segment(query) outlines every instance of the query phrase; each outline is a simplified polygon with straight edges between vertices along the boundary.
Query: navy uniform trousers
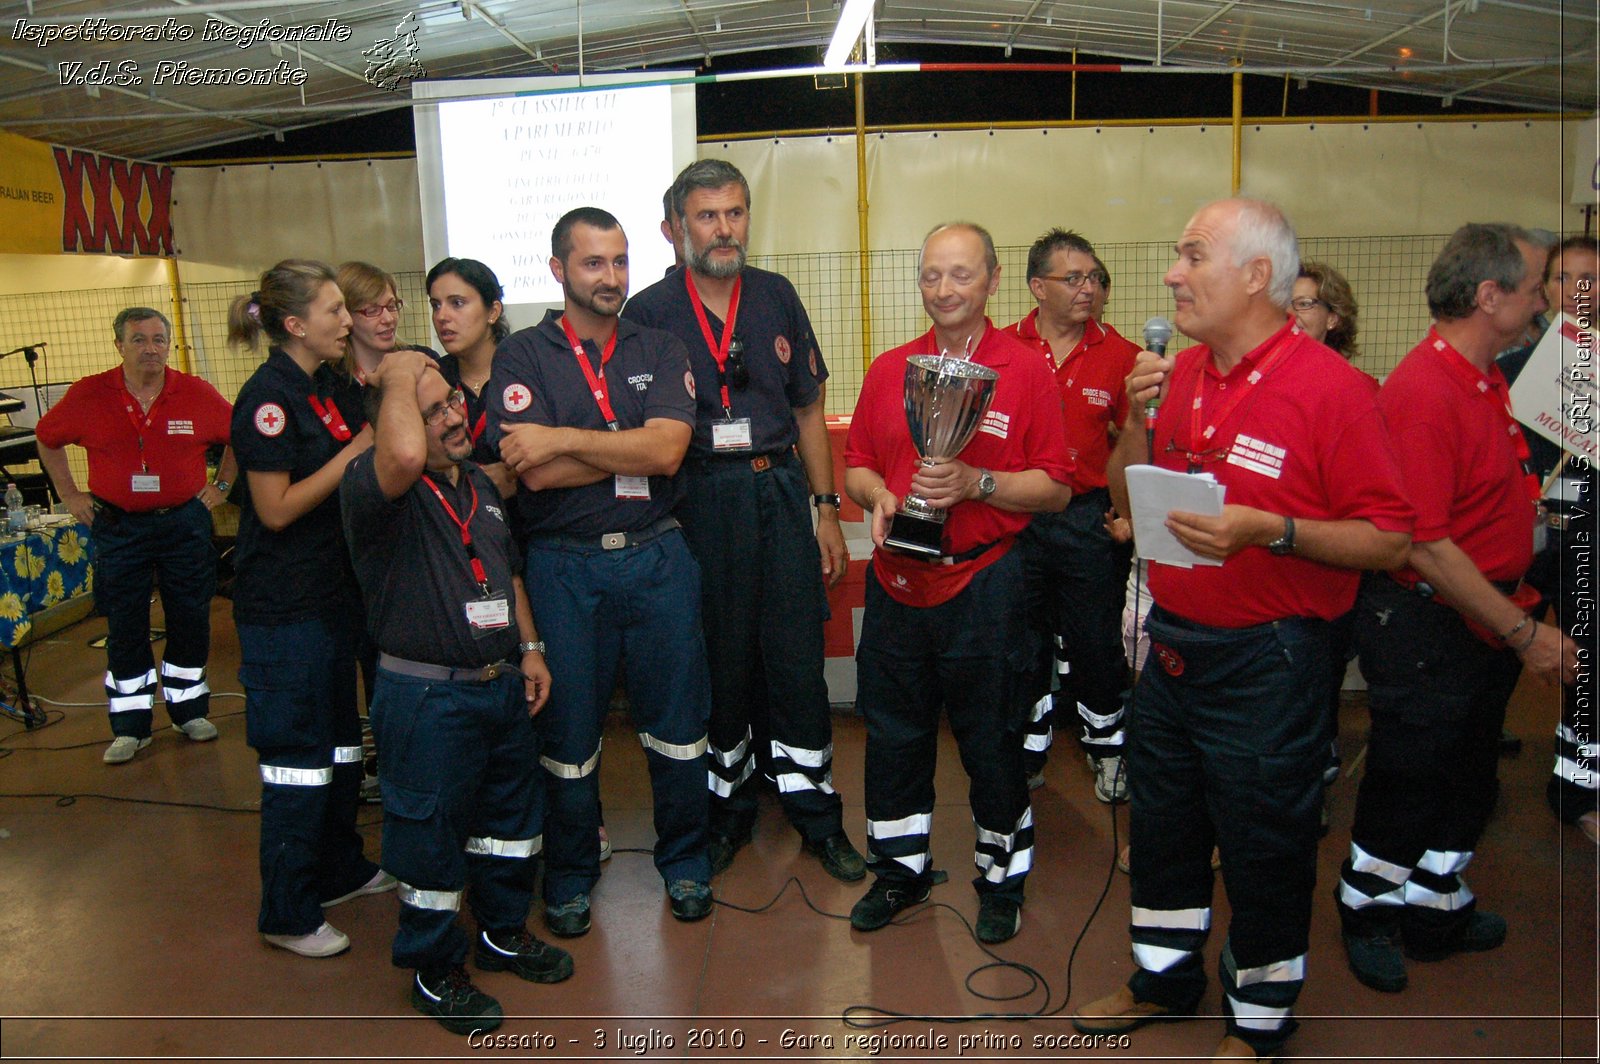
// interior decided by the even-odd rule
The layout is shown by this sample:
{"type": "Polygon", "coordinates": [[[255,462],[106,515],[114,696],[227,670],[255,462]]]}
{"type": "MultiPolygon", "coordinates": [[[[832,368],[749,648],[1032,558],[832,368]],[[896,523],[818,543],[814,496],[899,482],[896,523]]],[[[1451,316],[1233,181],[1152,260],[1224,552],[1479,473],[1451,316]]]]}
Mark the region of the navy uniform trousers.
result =
{"type": "Polygon", "coordinates": [[[873,573],[868,576],[862,634],[858,651],[858,703],[867,724],[865,793],[869,867],[877,878],[927,885],[932,881],[930,837],[935,800],[934,779],[941,707],[945,708],[969,782],[969,800],[976,829],[975,890],[1023,902],[1024,882],[1032,863],[1034,830],[1022,760],[1023,711],[1018,694],[1035,657],[1028,637],[1025,613],[1016,607],[1021,594],[1021,553],[1015,549],[978,572],[966,588],[945,603],[921,609],[892,600],[873,573]]]}
{"type": "Polygon", "coordinates": [[[1315,879],[1320,806],[1330,729],[1326,685],[1331,640],[1327,621],[1295,618],[1235,630],[1200,625],[1153,606],[1147,622],[1151,653],[1135,691],[1129,726],[1132,949],[1138,967],[1128,983],[1135,997],[1184,1013],[1194,1011],[1207,981],[1200,952],[1210,929],[1213,879],[1210,857],[1214,845],[1220,849],[1224,883],[1233,914],[1220,966],[1228,1031],[1267,1056],[1293,1032],[1292,1006],[1303,984],[1315,879]]]}
{"type": "Polygon", "coordinates": [[[1117,544],[1103,526],[1111,498],[1104,488],[1074,496],[1062,513],[1037,513],[1022,535],[1030,614],[1044,645],[1038,681],[1026,694],[1031,712],[1024,739],[1024,762],[1030,776],[1042,769],[1060,707],[1076,708],[1084,749],[1095,757],[1121,756],[1124,743],[1123,699],[1128,685],[1128,668],[1122,643],[1121,625],[1132,552],[1131,544],[1117,544]]]}
{"type": "Polygon", "coordinates": [[[746,781],[769,763],[785,813],[805,838],[816,843],[842,830],[842,802],[832,785],[832,731],[827,689],[823,673],[826,600],[803,465],[792,453],[761,458],[758,472],[749,455],[692,460],[686,465],[686,495],[676,512],[702,573],[702,614],[712,695],[709,735],[712,830],[735,837],[749,832],[757,814],[757,797],[746,781]],[[752,748],[759,736],[770,741],[770,763],[752,748]]]}
{"type": "Polygon", "coordinates": [[[321,902],[345,895],[367,883],[379,869],[363,855],[363,840],[355,826],[362,770],[362,744],[355,689],[354,632],[357,626],[332,617],[278,625],[237,624],[241,653],[239,675],[246,694],[247,742],[257,753],[263,783],[260,824],[260,857],[263,894],[257,929],[264,934],[299,935],[314,933],[323,922],[321,902]]]}
{"type": "Polygon", "coordinates": [[[107,671],[105,684],[113,736],[150,737],[157,675],[150,645],[150,603],[154,578],[159,580],[166,630],[166,646],[161,668],[161,695],[173,725],[209,716],[209,689],[205,676],[210,644],[210,606],[216,590],[216,554],[212,544],[212,523],[209,510],[197,499],[161,512],[131,514],[101,502],[91,530],[95,546],[95,596],[97,609],[107,617],[107,671]]]}
{"type": "Polygon", "coordinates": [[[547,773],[547,796],[544,897],[547,906],[560,905],[590,891],[599,876],[599,766],[602,729],[621,656],[635,728],[646,751],[653,792],[656,866],[666,883],[686,879],[705,884],[710,878],[707,839],[706,735],[710,698],[699,612],[701,574],[680,532],[675,528],[638,545],[607,550],[598,545],[582,546],[535,536],[530,542],[524,576],[539,633],[547,643],[546,661],[556,681],[542,717],[543,749],[540,761],[547,773]]]}
{"type": "Polygon", "coordinates": [[[487,682],[439,682],[402,675],[378,668],[371,717],[380,755],[379,774],[384,809],[383,865],[399,881],[400,921],[392,955],[395,966],[426,970],[464,962],[470,939],[454,919],[465,895],[479,928],[490,933],[523,929],[529,912],[542,836],[544,789],[538,763],[537,717],[530,719],[522,674],[511,670],[487,682]]]}
{"type": "Polygon", "coordinates": [[[1365,578],[1356,611],[1356,631],[1362,668],[1369,687],[1371,730],[1352,831],[1351,851],[1342,868],[1338,907],[1345,931],[1359,936],[1390,935],[1404,924],[1408,940],[1426,946],[1432,940],[1447,941],[1453,929],[1468,919],[1476,901],[1462,877],[1496,801],[1499,742],[1507,704],[1522,668],[1513,651],[1491,647],[1473,635],[1455,609],[1402,587],[1384,574],[1365,578]]]}

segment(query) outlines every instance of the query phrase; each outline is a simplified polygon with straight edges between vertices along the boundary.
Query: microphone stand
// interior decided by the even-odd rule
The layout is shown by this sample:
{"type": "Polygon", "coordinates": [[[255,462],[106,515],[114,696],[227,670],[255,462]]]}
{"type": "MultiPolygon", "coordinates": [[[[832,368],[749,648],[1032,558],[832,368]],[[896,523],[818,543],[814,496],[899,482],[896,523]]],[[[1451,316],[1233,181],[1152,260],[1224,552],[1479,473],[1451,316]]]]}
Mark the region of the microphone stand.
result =
{"type": "Polygon", "coordinates": [[[27,364],[38,417],[42,417],[44,413],[42,406],[42,395],[35,368],[39,358],[38,349],[47,346],[47,342],[43,341],[36,344],[25,345],[7,352],[0,353],[0,360],[15,354],[22,353],[27,364]]]}

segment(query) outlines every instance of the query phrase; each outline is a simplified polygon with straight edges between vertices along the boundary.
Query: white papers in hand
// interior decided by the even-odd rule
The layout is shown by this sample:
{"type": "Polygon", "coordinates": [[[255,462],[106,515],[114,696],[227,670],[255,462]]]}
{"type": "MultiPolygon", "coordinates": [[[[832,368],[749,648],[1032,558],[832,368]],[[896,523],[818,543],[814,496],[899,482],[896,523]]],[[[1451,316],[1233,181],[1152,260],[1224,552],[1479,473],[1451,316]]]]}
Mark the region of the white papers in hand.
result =
{"type": "Polygon", "coordinates": [[[1141,558],[1187,568],[1197,565],[1220,566],[1222,561],[1201,557],[1183,545],[1166,526],[1165,521],[1170,511],[1181,511],[1207,516],[1220,516],[1223,510],[1225,489],[1210,473],[1187,474],[1147,465],[1135,465],[1127,468],[1126,473],[1136,548],[1141,558]]]}

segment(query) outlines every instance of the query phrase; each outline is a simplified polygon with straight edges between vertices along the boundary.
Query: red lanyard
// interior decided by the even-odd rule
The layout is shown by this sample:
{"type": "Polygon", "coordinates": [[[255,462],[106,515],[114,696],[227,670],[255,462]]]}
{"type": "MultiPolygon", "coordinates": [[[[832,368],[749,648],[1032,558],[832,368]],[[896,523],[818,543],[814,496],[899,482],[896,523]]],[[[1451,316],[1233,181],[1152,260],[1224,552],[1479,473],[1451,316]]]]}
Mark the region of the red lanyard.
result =
{"type": "Polygon", "coordinates": [[[490,591],[489,581],[484,567],[477,555],[470,529],[470,523],[478,507],[478,495],[469,475],[464,472],[460,475],[467,476],[468,486],[471,491],[472,505],[466,519],[462,520],[431,477],[426,474],[422,474],[422,480],[426,482],[451,520],[459,528],[462,544],[466,551],[473,576],[483,594],[487,595],[490,591]]]}
{"type": "Polygon", "coordinates": [[[154,408],[164,393],[164,389],[152,400],[150,410],[145,412],[142,421],[137,411],[141,408],[124,381],[123,388],[124,406],[135,431],[141,466],[141,472],[148,473],[148,466],[145,454],[144,430],[149,428],[152,422],[154,408]]]}
{"type": "Polygon", "coordinates": [[[1494,403],[1502,415],[1507,432],[1512,441],[1513,451],[1524,477],[1525,488],[1531,501],[1538,505],[1543,495],[1540,479],[1532,472],[1531,452],[1520,426],[1514,416],[1508,390],[1503,383],[1497,384],[1480,371],[1434,330],[1430,330],[1430,338],[1435,349],[1443,355],[1443,361],[1450,370],[1473,389],[1475,393],[1494,403]]]}
{"type": "Polygon", "coordinates": [[[486,426],[486,410],[479,414],[476,423],[468,428],[469,437],[475,446],[482,436],[486,426]]]}
{"type": "Polygon", "coordinates": [[[614,330],[601,351],[601,366],[598,375],[592,368],[587,354],[569,321],[564,315],[561,319],[562,327],[603,417],[612,431],[619,430],[619,423],[609,399],[609,386],[605,376],[605,368],[615,350],[617,338],[614,330]]]}
{"type": "Polygon", "coordinates": [[[742,284],[742,275],[735,278],[729,302],[729,311],[723,330],[720,345],[714,338],[703,303],[692,278],[692,271],[686,268],[682,270],[690,299],[706,345],[718,368],[721,400],[725,413],[731,418],[731,400],[726,378],[726,365],[737,318],[742,284]]]}
{"type": "Polygon", "coordinates": [[[346,442],[352,438],[352,433],[332,397],[322,401],[317,395],[313,394],[307,397],[318,418],[337,441],[346,442]]]}
{"type": "Polygon", "coordinates": [[[1246,376],[1243,384],[1236,388],[1215,418],[1202,429],[1206,357],[1196,358],[1196,376],[1190,422],[1190,451],[1188,455],[1191,472],[1197,472],[1198,456],[1206,453],[1218,430],[1287,353],[1301,334],[1298,327],[1291,326],[1272,348],[1246,376]]]}

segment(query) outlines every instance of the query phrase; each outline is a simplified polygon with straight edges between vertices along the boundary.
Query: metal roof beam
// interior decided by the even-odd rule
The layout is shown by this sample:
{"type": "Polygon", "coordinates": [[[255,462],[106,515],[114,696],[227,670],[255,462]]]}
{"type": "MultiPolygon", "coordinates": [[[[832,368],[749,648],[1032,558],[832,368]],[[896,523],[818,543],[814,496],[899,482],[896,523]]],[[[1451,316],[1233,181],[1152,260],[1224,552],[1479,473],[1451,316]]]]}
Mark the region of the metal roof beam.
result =
{"type": "Polygon", "coordinates": [[[1239,0],[1230,0],[1206,18],[1187,34],[1161,46],[1158,61],[1164,58],[1179,46],[1194,38],[1218,19],[1225,15],[1239,4],[1239,0]]]}
{"type": "Polygon", "coordinates": [[[1445,0],[1444,6],[1440,10],[1422,17],[1355,50],[1338,57],[1326,64],[1324,70],[1349,61],[1402,36],[1453,13],[1452,8],[1459,10],[1467,5],[1471,0],[1445,0]]]}

